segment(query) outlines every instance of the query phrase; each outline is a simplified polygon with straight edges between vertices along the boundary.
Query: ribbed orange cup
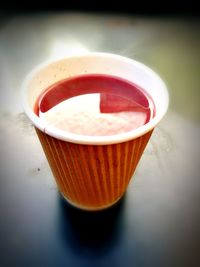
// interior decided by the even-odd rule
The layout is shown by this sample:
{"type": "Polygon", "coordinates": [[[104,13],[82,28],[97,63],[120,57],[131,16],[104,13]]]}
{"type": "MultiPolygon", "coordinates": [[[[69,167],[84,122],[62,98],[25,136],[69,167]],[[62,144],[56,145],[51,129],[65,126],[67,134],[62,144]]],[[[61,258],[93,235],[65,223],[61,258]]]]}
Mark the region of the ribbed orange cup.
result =
{"type": "Polygon", "coordinates": [[[117,55],[102,53],[90,53],[86,55],[68,57],[58,61],[46,63],[33,71],[26,79],[23,86],[23,102],[25,111],[28,116],[34,125],[38,136],[60,191],[66,200],[73,205],[79,208],[87,210],[97,210],[107,208],[117,202],[124,194],[151,135],[155,127],[160,121],[166,112],[168,105],[168,94],[165,85],[162,81],[152,70],[138,62],[117,55]],[[66,133],[51,126],[45,125],[33,112],[38,95],[50,85],[64,78],[75,75],[86,73],[99,73],[117,75],[121,77],[135,82],[148,91],[154,101],[156,109],[156,116],[150,122],[139,128],[130,132],[107,137],[95,136],[89,137],[66,133]]]}
{"type": "Polygon", "coordinates": [[[76,206],[85,209],[100,209],[105,208],[113,204],[121,198],[125,192],[128,184],[132,176],[149,139],[151,135],[152,131],[149,132],[142,136],[132,140],[121,143],[108,145],[89,145],[75,144],[57,139],[46,134],[36,128],[37,133],[57,183],[60,190],[65,198],[76,206]]]}

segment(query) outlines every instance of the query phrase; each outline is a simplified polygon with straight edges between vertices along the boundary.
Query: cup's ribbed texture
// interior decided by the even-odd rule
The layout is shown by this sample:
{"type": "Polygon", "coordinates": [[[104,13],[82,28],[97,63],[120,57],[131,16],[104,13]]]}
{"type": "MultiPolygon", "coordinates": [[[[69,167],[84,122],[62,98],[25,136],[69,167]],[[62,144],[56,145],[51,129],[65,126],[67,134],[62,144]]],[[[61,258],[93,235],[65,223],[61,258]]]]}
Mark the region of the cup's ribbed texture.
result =
{"type": "Polygon", "coordinates": [[[64,197],[77,206],[87,209],[100,209],[110,205],[122,197],[132,176],[145,148],[152,133],[151,131],[140,137],[133,140],[121,143],[108,145],[88,145],[76,144],[60,140],[57,139],[48,135],[36,128],[37,133],[59,188],[64,197]]]}

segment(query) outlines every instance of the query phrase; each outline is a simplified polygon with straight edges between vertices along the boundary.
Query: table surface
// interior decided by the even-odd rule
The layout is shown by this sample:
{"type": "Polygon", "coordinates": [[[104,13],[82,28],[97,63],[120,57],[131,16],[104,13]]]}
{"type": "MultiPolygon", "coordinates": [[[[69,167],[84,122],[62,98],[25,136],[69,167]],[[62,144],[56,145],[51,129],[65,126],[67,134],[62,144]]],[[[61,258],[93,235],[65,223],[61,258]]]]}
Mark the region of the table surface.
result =
{"type": "Polygon", "coordinates": [[[200,41],[199,20],[190,18],[122,16],[122,15],[71,13],[61,13],[16,14],[6,15],[1,13],[0,20],[0,165],[0,266],[116,266],[147,267],[200,266],[200,180],[199,176],[200,164],[200,108],[199,104],[200,94],[199,86],[200,82],[200,41]],[[118,205],[103,212],[95,213],[81,212],[66,205],[60,196],[41,147],[33,128],[24,114],[20,102],[20,86],[27,73],[38,64],[49,58],[54,58],[81,51],[98,51],[111,52],[130,57],[145,63],[159,73],[169,87],[170,97],[170,107],[168,113],[155,131],[146,149],[124,198],[118,205]]]}

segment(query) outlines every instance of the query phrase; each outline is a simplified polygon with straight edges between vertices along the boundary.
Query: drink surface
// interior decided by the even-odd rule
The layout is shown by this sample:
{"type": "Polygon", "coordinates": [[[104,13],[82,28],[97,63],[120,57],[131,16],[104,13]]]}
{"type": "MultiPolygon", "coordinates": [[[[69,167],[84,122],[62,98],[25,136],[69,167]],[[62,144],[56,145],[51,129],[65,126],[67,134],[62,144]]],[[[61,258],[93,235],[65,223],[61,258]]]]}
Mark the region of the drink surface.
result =
{"type": "Polygon", "coordinates": [[[105,136],[114,135],[134,130],[149,122],[155,115],[155,107],[153,101],[144,89],[133,83],[115,76],[100,74],[88,74],[76,76],[62,80],[48,87],[39,97],[35,105],[35,112],[43,121],[45,125],[50,125],[62,130],[75,134],[93,136],[105,136]]]}

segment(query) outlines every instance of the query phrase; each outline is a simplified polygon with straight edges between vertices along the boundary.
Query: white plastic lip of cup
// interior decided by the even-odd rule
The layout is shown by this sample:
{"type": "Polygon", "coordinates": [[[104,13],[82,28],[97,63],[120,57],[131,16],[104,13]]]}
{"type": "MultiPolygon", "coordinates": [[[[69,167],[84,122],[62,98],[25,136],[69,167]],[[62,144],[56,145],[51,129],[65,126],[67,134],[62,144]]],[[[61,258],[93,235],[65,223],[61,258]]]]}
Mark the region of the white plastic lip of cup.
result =
{"type": "Polygon", "coordinates": [[[70,56],[54,61],[47,61],[35,68],[25,79],[22,85],[22,102],[24,111],[35,127],[49,135],[61,140],[81,144],[102,145],[119,143],[134,139],[145,134],[154,128],[161,120],[167,111],[169,103],[169,97],[167,87],[161,78],[151,69],[145,65],[132,59],[127,58],[122,56],[109,53],[93,52],[70,56]],[[34,105],[39,95],[50,85],[60,80],[75,75],[84,74],[86,73],[91,74],[93,73],[114,75],[131,81],[137,84],[146,90],[152,96],[156,109],[156,116],[146,124],[134,130],[128,132],[107,136],[88,136],[75,134],[61,130],[49,125],[44,125],[44,123],[34,112],[34,105]]]}

